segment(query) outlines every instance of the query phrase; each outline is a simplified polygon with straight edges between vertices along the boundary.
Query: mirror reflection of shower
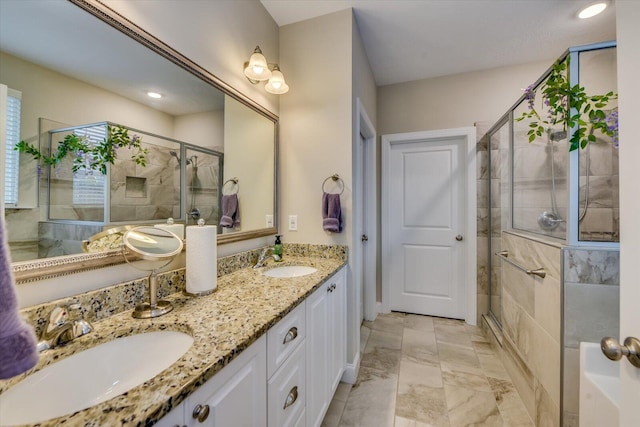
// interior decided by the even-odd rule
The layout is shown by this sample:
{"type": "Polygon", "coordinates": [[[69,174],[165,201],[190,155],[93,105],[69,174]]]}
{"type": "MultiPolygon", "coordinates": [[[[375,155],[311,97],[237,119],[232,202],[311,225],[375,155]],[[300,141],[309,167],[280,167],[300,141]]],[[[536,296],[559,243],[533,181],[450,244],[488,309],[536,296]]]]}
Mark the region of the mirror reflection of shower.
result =
{"type": "Polygon", "coordinates": [[[567,135],[566,131],[555,131],[552,129],[547,129],[547,146],[551,154],[551,195],[551,211],[543,211],[538,218],[538,224],[543,230],[550,231],[555,230],[560,224],[567,221],[561,217],[558,209],[557,196],[555,162],[555,156],[554,156],[556,144],[557,143],[566,139],[567,135]]]}
{"type": "Polygon", "coordinates": [[[196,206],[196,193],[201,189],[201,185],[200,180],[198,176],[198,155],[193,155],[186,160],[186,165],[191,167],[190,180],[189,178],[190,199],[187,216],[195,222],[200,219],[201,215],[200,210],[196,206]]]}

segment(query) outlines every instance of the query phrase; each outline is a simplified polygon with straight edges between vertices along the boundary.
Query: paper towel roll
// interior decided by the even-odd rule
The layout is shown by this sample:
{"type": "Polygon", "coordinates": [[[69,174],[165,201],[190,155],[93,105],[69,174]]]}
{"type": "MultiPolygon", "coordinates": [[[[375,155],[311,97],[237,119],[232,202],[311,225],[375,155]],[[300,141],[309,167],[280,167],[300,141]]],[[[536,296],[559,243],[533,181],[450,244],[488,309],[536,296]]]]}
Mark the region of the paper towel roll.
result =
{"type": "Polygon", "coordinates": [[[186,227],[186,292],[195,295],[205,295],[214,291],[217,286],[217,227],[212,225],[204,226],[190,226],[186,227]]]}
{"type": "Polygon", "coordinates": [[[184,225],[182,224],[157,224],[153,226],[159,228],[169,231],[176,235],[181,239],[184,239],[184,225]]]}

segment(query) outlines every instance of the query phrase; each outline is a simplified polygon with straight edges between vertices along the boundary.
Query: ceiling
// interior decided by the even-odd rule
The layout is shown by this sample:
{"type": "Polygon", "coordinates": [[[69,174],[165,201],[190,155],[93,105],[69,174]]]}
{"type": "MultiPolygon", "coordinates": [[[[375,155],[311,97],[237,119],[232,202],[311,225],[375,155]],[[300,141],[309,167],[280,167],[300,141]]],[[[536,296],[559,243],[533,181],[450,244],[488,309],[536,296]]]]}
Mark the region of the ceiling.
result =
{"type": "Polygon", "coordinates": [[[603,13],[593,18],[584,20],[577,18],[577,11],[595,0],[260,0],[279,26],[290,24],[352,7],[377,86],[545,60],[553,61],[569,47],[615,39],[615,5],[611,4],[603,13]]]}

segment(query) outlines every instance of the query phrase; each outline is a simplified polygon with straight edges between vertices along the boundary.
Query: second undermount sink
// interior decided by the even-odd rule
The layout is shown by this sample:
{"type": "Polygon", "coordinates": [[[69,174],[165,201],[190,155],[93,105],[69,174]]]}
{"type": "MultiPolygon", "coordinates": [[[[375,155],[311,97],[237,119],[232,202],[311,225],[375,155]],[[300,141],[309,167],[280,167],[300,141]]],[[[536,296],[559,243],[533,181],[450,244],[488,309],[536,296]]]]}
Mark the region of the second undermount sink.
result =
{"type": "Polygon", "coordinates": [[[287,278],[298,277],[308,275],[313,273],[317,271],[317,269],[312,267],[304,266],[281,266],[283,267],[278,267],[267,270],[262,273],[264,275],[275,278],[287,278]]]}
{"type": "Polygon", "coordinates": [[[85,409],[113,398],[149,380],[170,366],[187,352],[193,343],[193,338],[188,334],[172,331],[158,331],[145,333],[116,339],[75,354],[49,366],[29,376],[9,389],[0,396],[0,426],[36,423],[85,409]]]}

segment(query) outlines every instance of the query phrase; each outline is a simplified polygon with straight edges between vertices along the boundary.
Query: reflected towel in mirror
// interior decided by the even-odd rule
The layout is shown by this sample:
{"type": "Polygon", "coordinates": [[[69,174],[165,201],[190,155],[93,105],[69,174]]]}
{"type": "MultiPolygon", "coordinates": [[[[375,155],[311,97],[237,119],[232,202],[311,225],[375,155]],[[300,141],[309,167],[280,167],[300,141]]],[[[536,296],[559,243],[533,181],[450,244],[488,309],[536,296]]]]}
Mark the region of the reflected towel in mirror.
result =
{"type": "Polygon", "coordinates": [[[322,205],[323,227],[325,231],[340,233],[343,227],[342,220],[342,216],[340,198],[340,194],[331,194],[324,192],[322,198],[322,205]]]}
{"type": "Polygon", "coordinates": [[[228,228],[236,228],[240,226],[239,206],[239,202],[237,194],[231,194],[229,195],[223,195],[221,205],[222,203],[222,215],[220,221],[220,226],[228,228]]]}
{"type": "Polygon", "coordinates": [[[15,287],[7,243],[4,219],[3,216],[0,220],[0,379],[7,379],[22,373],[32,368],[38,361],[39,356],[36,347],[37,342],[34,331],[20,316],[18,309],[17,298],[15,294],[15,287]]]}

